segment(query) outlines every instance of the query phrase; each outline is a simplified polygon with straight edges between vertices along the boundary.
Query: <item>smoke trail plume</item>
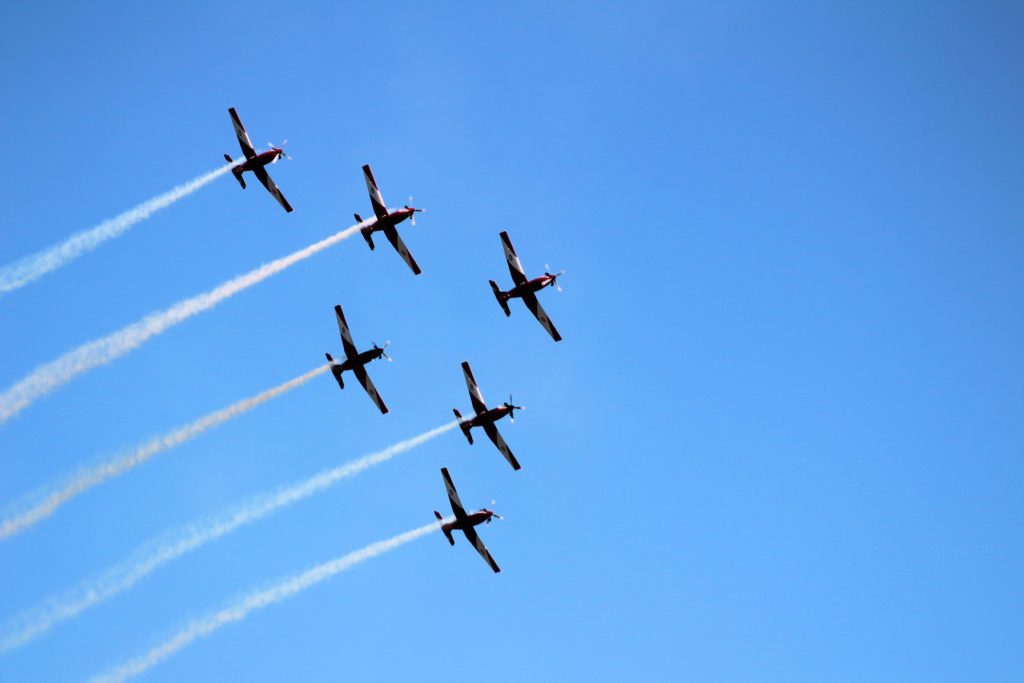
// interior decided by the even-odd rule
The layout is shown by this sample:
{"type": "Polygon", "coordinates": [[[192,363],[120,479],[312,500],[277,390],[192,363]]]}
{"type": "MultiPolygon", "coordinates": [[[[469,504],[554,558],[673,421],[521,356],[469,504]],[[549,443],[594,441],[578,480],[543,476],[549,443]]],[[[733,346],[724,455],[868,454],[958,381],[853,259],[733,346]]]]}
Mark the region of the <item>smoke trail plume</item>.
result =
{"type": "Polygon", "coordinates": [[[65,354],[56,360],[38,367],[30,375],[0,394],[0,423],[5,422],[37,399],[69,381],[76,376],[97,366],[108,363],[133,350],[152,337],[198,313],[205,311],[237,293],[347,238],[359,230],[364,221],[294,253],[264,265],[246,274],[234,278],[210,291],[180,302],[165,310],[157,312],[108,336],[85,344],[65,354]]]}
{"type": "MultiPolygon", "coordinates": [[[[79,494],[145,462],[155,455],[175,447],[202,434],[206,431],[293,389],[328,370],[331,365],[323,365],[271,389],[200,418],[165,435],[153,438],[137,447],[129,454],[82,471],[68,482],[45,496],[42,501],[26,510],[0,522],[0,540],[6,539],[54,513],[58,508],[79,494]]],[[[4,649],[0,644],[0,652],[4,649]]]]}
{"type": "Polygon", "coordinates": [[[161,195],[147,201],[91,229],[76,233],[61,243],[26,257],[15,263],[0,268],[0,294],[15,290],[66,264],[111,239],[119,236],[155,212],[194,192],[245,160],[242,159],[204,174],[161,195]]]}
{"type": "Polygon", "coordinates": [[[93,683],[116,683],[138,675],[185,647],[198,638],[206,636],[223,626],[241,620],[252,611],[283,600],[359,563],[410,542],[434,531],[450,519],[444,519],[375,543],[286,579],[269,588],[253,592],[236,603],[193,622],[177,634],[140,657],[92,679],[93,683]]]}
{"type": "Polygon", "coordinates": [[[279,490],[273,494],[258,496],[239,506],[203,521],[186,526],[144,546],[126,561],[81,584],[65,596],[48,600],[45,605],[22,615],[0,635],[0,653],[15,649],[42,635],[58,624],[77,615],[91,607],[126,590],[163,564],[225,535],[246,524],[257,520],[328,487],[341,479],[352,476],[441,435],[457,425],[457,421],[439,427],[333,469],[322,472],[302,482],[279,490]]]}

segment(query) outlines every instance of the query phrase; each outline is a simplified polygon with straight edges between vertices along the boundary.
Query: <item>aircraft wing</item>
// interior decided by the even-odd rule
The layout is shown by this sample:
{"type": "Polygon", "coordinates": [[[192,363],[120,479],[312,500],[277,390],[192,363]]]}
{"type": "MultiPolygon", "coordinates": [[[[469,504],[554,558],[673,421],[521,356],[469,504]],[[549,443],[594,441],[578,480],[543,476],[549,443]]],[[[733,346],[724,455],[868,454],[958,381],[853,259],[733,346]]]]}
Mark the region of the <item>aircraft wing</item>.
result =
{"type": "Polygon", "coordinates": [[[379,409],[382,414],[386,414],[389,412],[372,382],[369,378],[364,366],[357,363],[353,365],[352,370],[358,380],[362,385],[368,394],[379,409]]]}
{"type": "Polygon", "coordinates": [[[522,468],[501,436],[493,422],[483,424],[483,428],[486,434],[516,471],[522,468]]]}
{"type": "Polygon", "coordinates": [[[468,540],[476,549],[495,573],[500,572],[500,569],[473,528],[466,526],[463,530],[468,540]]]}
{"type": "Polygon", "coordinates": [[[401,239],[396,229],[392,226],[388,226],[383,229],[384,234],[407,264],[415,274],[420,274],[421,270],[404,243],[401,239]]]}
{"type": "Polygon", "coordinates": [[[467,386],[475,413],[480,414],[487,411],[485,402],[474,378],[468,362],[463,362],[462,367],[465,377],[467,386]]]}
{"type": "Polygon", "coordinates": [[[355,346],[340,305],[336,305],[334,308],[345,354],[349,358],[354,358],[358,356],[358,352],[355,346]]]}
{"type": "Polygon", "coordinates": [[[256,154],[253,145],[238,116],[236,111],[232,106],[229,111],[242,152],[247,159],[254,157],[256,154]]]}
{"type": "Polygon", "coordinates": [[[523,268],[509,239],[507,232],[503,231],[500,234],[511,277],[516,285],[521,285],[527,281],[523,268]]]}
{"type": "Polygon", "coordinates": [[[441,470],[452,509],[457,520],[461,520],[466,519],[467,515],[462,505],[450,476],[446,467],[441,470]]]}
{"type": "Polygon", "coordinates": [[[523,301],[526,306],[548,332],[555,341],[560,341],[562,338],[540,304],[534,293],[526,293],[521,296],[523,301]]]}
{"type": "Polygon", "coordinates": [[[269,176],[264,167],[257,167],[252,171],[270,193],[281,205],[288,213],[294,210],[269,176]]]}
{"type": "Polygon", "coordinates": [[[371,202],[374,212],[378,219],[386,217],[389,214],[376,183],[369,166],[365,164],[362,168],[364,173],[365,179],[369,193],[371,202]]]}

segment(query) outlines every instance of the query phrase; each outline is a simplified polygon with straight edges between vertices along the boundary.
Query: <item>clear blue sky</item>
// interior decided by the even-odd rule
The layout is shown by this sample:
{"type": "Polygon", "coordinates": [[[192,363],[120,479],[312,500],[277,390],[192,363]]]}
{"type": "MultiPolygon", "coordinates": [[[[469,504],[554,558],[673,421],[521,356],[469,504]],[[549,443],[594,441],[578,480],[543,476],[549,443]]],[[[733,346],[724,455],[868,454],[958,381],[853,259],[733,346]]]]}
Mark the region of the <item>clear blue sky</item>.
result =
{"type": "Polygon", "coordinates": [[[360,389],[323,377],[72,501],[53,517],[0,546],[0,623],[116,562],[163,531],[434,427],[470,407],[458,363],[469,360],[490,403],[512,396],[529,409],[501,429],[524,468],[514,473],[490,445],[452,433],[165,567],[131,590],[0,660],[3,681],[79,681],[141,653],[196,618],[263,584],[428,522],[447,505],[439,467],[449,467],[467,507],[491,502],[506,517],[481,533],[504,572],[494,576],[462,538],[453,549],[438,532],[218,631],[153,669],[141,680],[352,681],[401,680],[987,681],[1020,679],[1023,600],[1024,235],[1024,8],[1018,3],[317,3],[47,3],[9,5],[0,28],[2,127],[0,263],[9,263],[203,173],[238,151],[226,109],[236,107],[256,144],[285,139],[295,160],[271,168],[295,212],[286,215],[260,187],[221,178],[87,256],[0,300],[0,388],[61,353],[350,225],[352,212],[372,213],[359,166],[371,163],[386,202],[428,209],[402,235],[425,272],[415,278],[386,243],[372,253],[357,236],[261,284],[60,389],[0,427],[0,508],[101,458],[302,373],[341,349],[331,307],[342,303],[359,346],[390,339],[393,361],[369,369],[392,414],[380,416],[360,389]],[[555,345],[520,304],[505,318],[486,283],[510,284],[497,233],[506,228],[530,274],[566,268],[562,294],[546,289],[541,300],[565,339],[555,345]]]}

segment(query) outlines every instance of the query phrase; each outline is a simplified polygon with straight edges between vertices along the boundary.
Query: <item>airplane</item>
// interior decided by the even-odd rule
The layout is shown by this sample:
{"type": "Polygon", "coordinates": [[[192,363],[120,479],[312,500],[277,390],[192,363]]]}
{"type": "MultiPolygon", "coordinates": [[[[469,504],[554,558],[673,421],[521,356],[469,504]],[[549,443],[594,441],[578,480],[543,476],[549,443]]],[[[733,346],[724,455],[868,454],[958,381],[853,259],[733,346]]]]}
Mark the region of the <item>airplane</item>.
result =
{"type": "MultiPolygon", "coordinates": [[[[500,569],[475,531],[473,527],[483,523],[489,524],[492,517],[503,519],[500,515],[495,514],[492,509],[483,508],[471,514],[467,514],[461,503],[447,468],[441,469],[451,506],[456,518],[454,522],[443,523],[440,528],[453,547],[455,543],[451,530],[462,530],[468,540],[476,549],[495,573],[499,573],[500,569]]],[[[434,513],[437,519],[443,521],[441,514],[435,509],[434,513]]]]}
{"type": "Polygon", "coordinates": [[[557,285],[556,280],[565,270],[553,275],[547,272],[543,276],[527,281],[523,268],[509,239],[507,232],[502,231],[500,235],[508,265],[515,286],[506,292],[501,291],[493,280],[488,281],[495,296],[506,315],[510,317],[510,311],[507,303],[508,299],[517,297],[521,298],[526,306],[557,343],[562,338],[537,300],[535,293],[547,286],[554,285],[561,292],[561,287],[557,285]]]}
{"type": "Polygon", "coordinates": [[[515,470],[519,470],[521,467],[495,426],[494,423],[506,415],[510,416],[510,421],[514,421],[513,412],[517,409],[521,410],[526,408],[507,402],[492,409],[488,409],[471,371],[468,362],[463,362],[462,367],[473,407],[476,413],[475,417],[464,419],[457,409],[453,409],[454,414],[460,422],[460,427],[471,445],[473,441],[471,433],[471,427],[482,427],[486,434],[515,470]]]}
{"type": "Polygon", "coordinates": [[[343,362],[337,364],[329,353],[325,354],[331,370],[340,387],[344,389],[342,374],[345,370],[351,370],[383,415],[389,411],[367,374],[364,365],[383,356],[390,362],[391,358],[383,351],[390,342],[385,343],[384,347],[379,347],[374,343],[373,349],[358,353],[353,341],[340,305],[334,307],[346,357],[343,362]]]}
{"type": "MultiPolygon", "coordinates": [[[[294,210],[269,176],[265,168],[268,164],[276,162],[279,157],[291,158],[280,148],[270,145],[271,149],[263,153],[257,154],[233,106],[229,111],[241,149],[246,159],[231,169],[234,176],[244,190],[246,186],[243,176],[244,171],[252,171],[259,180],[288,213],[294,210]]],[[[234,163],[229,155],[224,154],[225,159],[230,163],[234,163]]]]}
{"type": "MultiPolygon", "coordinates": [[[[417,209],[409,206],[389,212],[383,200],[369,166],[365,164],[362,168],[369,193],[371,202],[376,218],[368,225],[361,228],[361,233],[372,251],[375,247],[371,237],[373,232],[382,231],[403,259],[416,275],[420,274],[421,270],[398,234],[395,225],[409,217],[411,225],[415,225],[415,212],[423,212],[425,209],[417,209]]],[[[363,220],[357,212],[354,216],[358,223],[362,224],[363,220]]]]}

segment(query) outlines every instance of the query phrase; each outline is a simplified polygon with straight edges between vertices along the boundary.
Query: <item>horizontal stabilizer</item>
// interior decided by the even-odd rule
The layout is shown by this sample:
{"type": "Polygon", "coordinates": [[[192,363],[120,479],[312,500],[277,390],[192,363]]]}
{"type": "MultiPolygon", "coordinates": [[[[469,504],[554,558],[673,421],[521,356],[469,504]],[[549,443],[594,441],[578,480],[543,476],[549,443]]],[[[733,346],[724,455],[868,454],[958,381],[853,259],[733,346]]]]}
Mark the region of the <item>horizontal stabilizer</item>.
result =
{"type": "Polygon", "coordinates": [[[490,279],[489,283],[496,298],[499,304],[502,308],[506,316],[510,316],[510,311],[502,292],[494,281],[490,279]]]}
{"type": "MultiPolygon", "coordinates": [[[[244,180],[242,176],[242,172],[236,167],[231,169],[233,174],[240,184],[243,190],[245,188],[245,184],[244,180]]],[[[222,155],[228,163],[233,163],[232,158],[227,154],[222,155]]]]}
{"type": "MultiPolygon", "coordinates": [[[[454,546],[455,542],[450,531],[446,529],[442,526],[442,531],[448,540],[450,545],[454,546]]],[[[438,511],[434,511],[435,516],[438,521],[443,521],[443,517],[441,515],[438,511]]]]}
{"type": "Polygon", "coordinates": [[[456,409],[452,409],[457,419],[460,420],[460,428],[463,432],[467,439],[472,446],[473,443],[473,439],[470,431],[471,427],[466,423],[461,422],[462,418],[461,413],[456,409]]]}
{"type": "Polygon", "coordinates": [[[326,359],[330,363],[332,372],[341,389],[344,389],[344,386],[342,378],[342,371],[339,365],[335,363],[333,358],[329,353],[325,353],[326,359]]]}

